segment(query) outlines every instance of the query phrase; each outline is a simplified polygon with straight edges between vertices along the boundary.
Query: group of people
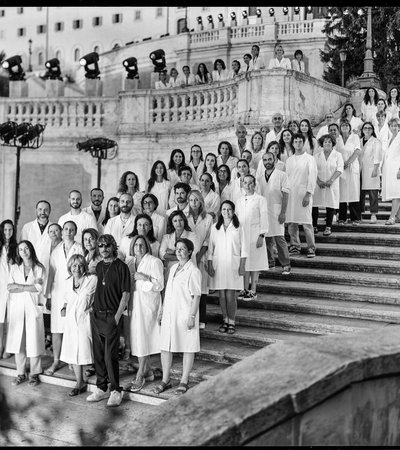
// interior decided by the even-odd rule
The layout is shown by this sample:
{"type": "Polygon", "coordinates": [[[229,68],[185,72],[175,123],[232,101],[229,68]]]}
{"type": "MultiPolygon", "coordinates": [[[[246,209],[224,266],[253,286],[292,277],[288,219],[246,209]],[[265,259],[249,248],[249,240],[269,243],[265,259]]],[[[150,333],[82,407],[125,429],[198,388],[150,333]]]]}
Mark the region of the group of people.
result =
{"type": "Polygon", "coordinates": [[[186,393],[195,355],[200,349],[200,330],[206,326],[207,297],[212,290],[218,293],[222,316],[218,332],[232,334],[236,332],[237,301],[251,301],[257,298],[256,288],[260,271],[274,267],[278,260],[286,277],[291,274],[290,257],[300,253],[299,224],[304,228],[307,258],[315,257],[319,207],[326,208],[325,237],[330,234],[334,216],[338,212],[338,223],[360,223],[368,193],[372,223],[377,222],[378,194],[381,189],[383,200],[392,200],[392,212],[386,224],[391,225],[398,220],[400,201],[400,176],[399,93],[395,87],[390,91],[391,109],[380,107],[383,99],[376,99],[376,113],[371,106],[376,92],[371,88],[366,91],[361,119],[357,117],[353,105],[346,104],[336,122],[333,113],[326,114],[326,122],[315,138],[309,119],[288,121],[285,128],[282,113],[274,113],[271,129],[264,125],[248,139],[246,126],[237,126],[235,142],[221,141],[214,151],[204,155],[200,145],[192,144],[188,161],[182,149],[173,149],[167,165],[161,160],[154,161],[145,189],[141,190],[136,173],[127,170],[121,177],[117,192],[103,208],[104,194],[100,188],[91,189],[89,206],[82,209],[82,194],[76,189],[69,193],[69,211],[54,222],[50,221],[51,205],[46,199],[37,201],[35,219],[24,225],[18,240],[12,220],[4,220],[0,225],[0,356],[5,358],[15,353],[17,376],[13,383],[19,385],[27,380],[26,357],[30,358],[30,384],[36,386],[42,373],[41,358],[45,348],[43,313],[49,313],[54,362],[43,373],[52,376],[63,361],[71,366],[77,382],[70,395],[78,395],[87,391],[87,377],[97,374],[96,389],[86,400],[97,401],[107,398],[110,407],[121,403],[118,360],[121,341],[124,346],[123,357],[137,356],[138,370],[128,389],[135,393],[156,376],[149,355],[161,354],[162,379],[153,390],[158,394],[171,387],[170,377],[173,353],[183,353],[183,369],[177,393],[186,393]],[[289,234],[289,246],[285,238],[285,223],[289,234]]]}
{"type": "Polygon", "coordinates": [[[260,47],[255,44],[251,47],[251,53],[247,53],[243,55],[243,63],[236,59],[232,60],[231,65],[231,71],[228,70],[224,61],[219,58],[214,61],[213,70],[209,71],[206,64],[202,63],[197,64],[197,74],[192,74],[188,65],[183,66],[181,76],[176,68],[172,68],[168,76],[165,69],[159,73],[159,80],[155,82],[155,89],[162,89],[207,84],[220,81],[231,80],[244,73],[248,74],[252,71],[266,68],[271,69],[280,68],[287,69],[291,69],[305,73],[306,71],[303,53],[300,49],[296,50],[292,61],[288,58],[284,57],[284,51],[282,45],[277,43],[274,48],[274,57],[269,61],[268,68],[262,55],[260,55],[260,47]]]}

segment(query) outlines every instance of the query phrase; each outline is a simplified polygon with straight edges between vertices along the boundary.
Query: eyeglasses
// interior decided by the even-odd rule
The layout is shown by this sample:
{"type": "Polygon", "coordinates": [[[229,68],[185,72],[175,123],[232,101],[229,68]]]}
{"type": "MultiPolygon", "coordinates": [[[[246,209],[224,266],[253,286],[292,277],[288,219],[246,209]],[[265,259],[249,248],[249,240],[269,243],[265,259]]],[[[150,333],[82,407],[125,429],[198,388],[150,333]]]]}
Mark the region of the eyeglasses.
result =
{"type": "Polygon", "coordinates": [[[372,130],[373,128],[369,126],[364,126],[363,129],[366,130],[367,129],[372,130]]]}
{"type": "Polygon", "coordinates": [[[145,201],[144,200],[143,205],[151,205],[155,203],[152,201],[145,201]]]}
{"type": "Polygon", "coordinates": [[[326,116],[326,119],[333,119],[333,116],[326,116]]]}
{"type": "Polygon", "coordinates": [[[102,244],[104,243],[99,243],[98,246],[98,248],[103,248],[103,247],[107,248],[111,247],[111,244],[105,244],[107,243],[102,244]]]}

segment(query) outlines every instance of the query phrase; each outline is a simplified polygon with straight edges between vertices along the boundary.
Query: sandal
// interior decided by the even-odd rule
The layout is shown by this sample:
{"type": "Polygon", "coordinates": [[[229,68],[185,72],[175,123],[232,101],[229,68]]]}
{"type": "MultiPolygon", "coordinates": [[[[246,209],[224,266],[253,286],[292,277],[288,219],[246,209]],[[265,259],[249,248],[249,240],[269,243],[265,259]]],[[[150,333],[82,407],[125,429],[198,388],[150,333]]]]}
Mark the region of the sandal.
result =
{"type": "Polygon", "coordinates": [[[61,368],[61,366],[62,365],[58,364],[55,366],[51,366],[47,369],[44,372],[44,374],[49,376],[53,376],[55,372],[61,368]]]}
{"type": "Polygon", "coordinates": [[[385,225],[394,225],[395,223],[395,218],[390,217],[385,223],[385,225]]]}
{"type": "Polygon", "coordinates": [[[218,331],[221,333],[226,333],[228,329],[228,324],[229,323],[225,322],[219,327],[218,331]]]}
{"type": "Polygon", "coordinates": [[[139,376],[141,377],[137,377],[131,384],[128,389],[131,392],[136,392],[140,391],[143,387],[145,383],[145,377],[143,376],[139,376]]]}
{"type": "Polygon", "coordinates": [[[189,388],[188,384],[184,383],[180,383],[178,387],[175,392],[175,395],[178,395],[186,393],[189,388]]]}
{"type": "Polygon", "coordinates": [[[228,326],[227,333],[230,334],[234,334],[236,331],[235,325],[233,324],[229,324],[228,326]]]}
{"type": "Polygon", "coordinates": [[[156,394],[159,394],[172,387],[171,380],[170,380],[166,383],[162,381],[156,386],[155,387],[152,392],[156,394]]]}
{"type": "Polygon", "coordinates": [[[30,376],[29,382],[28,384],[33,387],[39,385],[40,383],[39,375],[37,374],[35,374],[30,376]]]}
{"type": "Polygon", "coordinates": [[[12,382],[12,385],[19,385],[27,380],[27,378],[25,374],[21,375],[22,374],[18,375],[17,376],[12,382]]]}

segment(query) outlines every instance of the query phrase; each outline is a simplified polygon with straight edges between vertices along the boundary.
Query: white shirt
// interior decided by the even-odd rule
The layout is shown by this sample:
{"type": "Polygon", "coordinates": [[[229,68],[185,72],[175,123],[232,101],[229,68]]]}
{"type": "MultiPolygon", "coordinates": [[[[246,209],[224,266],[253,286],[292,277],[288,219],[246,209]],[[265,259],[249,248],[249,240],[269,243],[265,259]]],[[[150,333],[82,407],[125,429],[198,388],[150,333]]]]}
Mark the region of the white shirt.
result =
{"type": "Polygon", "coordinates": [[[288,58],[283,57],[280,62],[277,58],[275,58],[271,59],[269,63],[269,69],[279,68],[291,70],[292,69],[290,61],[288,58]]]}
{"type": "Polygon", "coordinates": [[[68,221],[73,221],[77,226],[77,232],[75,238],[75,242],[81,243],[82,237],[82,231],[87,228],[93,228],[96,230],[98,230],[97,222],[95,217],[82,210],[79,214],[73,215],[69,212],[60,217],[58,223],[62,227],[68,221]]]}
{"type": "Polygon", "coordinates": [[[111,234],[114,238],[119,247],[122,237],[126,236],[133,231],[134,227],[135,216],[129,215],[128,219],[124,220],[121,219],[121,214],[109,219],[104,229],[104,234],[111,234]]]}

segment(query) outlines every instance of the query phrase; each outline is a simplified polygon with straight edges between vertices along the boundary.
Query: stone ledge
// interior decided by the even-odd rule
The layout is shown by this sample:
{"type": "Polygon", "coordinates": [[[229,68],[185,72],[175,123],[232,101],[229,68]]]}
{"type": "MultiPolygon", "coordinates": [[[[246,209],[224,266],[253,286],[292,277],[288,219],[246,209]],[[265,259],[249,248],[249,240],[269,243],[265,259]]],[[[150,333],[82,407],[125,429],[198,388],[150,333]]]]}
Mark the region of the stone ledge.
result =
{"type": "Polygon", "coordinates": [[[161,405],[137,422],[134,433],[130,430],[120,430],[109,434],[106,445],[180,445],[242,445],[278,424],[306,411],[354,383],[385,375],[392,375],[400,372],[400,325],[389,325],[383,330],[364,333],[303,339],[299,339],[296,344],[283,342],[264,348],[212,378],[196,386],[181,398],[171,400],[161,405]]]}

